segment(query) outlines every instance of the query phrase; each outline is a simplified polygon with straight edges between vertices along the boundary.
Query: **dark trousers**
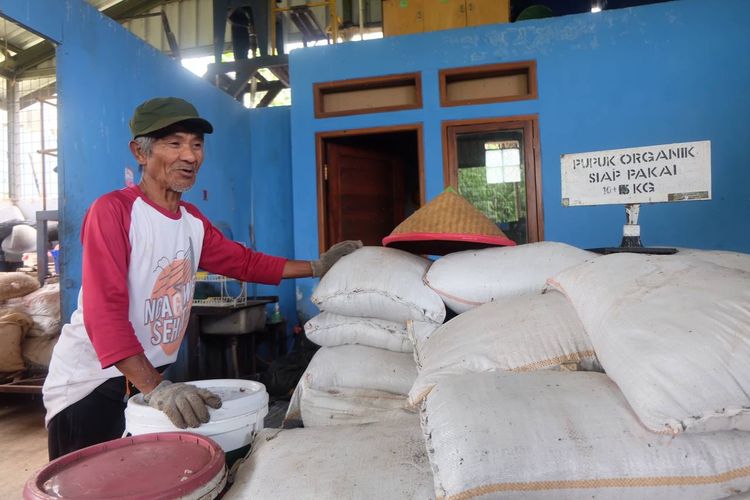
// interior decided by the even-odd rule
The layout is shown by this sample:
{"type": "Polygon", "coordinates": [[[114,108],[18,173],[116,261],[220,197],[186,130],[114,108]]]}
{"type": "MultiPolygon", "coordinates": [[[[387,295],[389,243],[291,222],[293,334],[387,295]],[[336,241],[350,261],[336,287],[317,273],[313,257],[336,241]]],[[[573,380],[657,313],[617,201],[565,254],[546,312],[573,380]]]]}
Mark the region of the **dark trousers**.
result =
{"type": "Polygon", "coordinates": [[[48,426],[48,451],[50,461],[69,453],[96,444],[122,437],[125,429],[126,387],[125,377],[117,377],[108,380],[100,385],[88,396],[66,408],[52,418],[48,426]]]}

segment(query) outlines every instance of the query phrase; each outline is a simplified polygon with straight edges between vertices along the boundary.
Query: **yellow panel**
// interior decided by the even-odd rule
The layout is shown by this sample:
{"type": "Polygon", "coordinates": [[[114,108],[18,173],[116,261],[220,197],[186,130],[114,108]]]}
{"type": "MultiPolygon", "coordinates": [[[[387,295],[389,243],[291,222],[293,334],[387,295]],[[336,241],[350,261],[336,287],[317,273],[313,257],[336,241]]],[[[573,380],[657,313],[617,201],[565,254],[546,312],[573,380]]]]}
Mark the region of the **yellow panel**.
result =
{"type": "Polygon", "coordinates": [[[383,0],[382,4],[384,36],[390,36],[414,33],[419,33],[423,31],[423,0],[383,0]]]}
{"type": "Polygon", "coordinates": [[[466,0],[467,4],[467,26],[473,26],[485,24],[500,23],[504,23],[509,22],[510,14],[510,0],[466,0]]]}
{"type": "Polygon", "coordinates": [[[466,7],[465,0],[425,0],[424,25],[424,31],[432,31],[464,27],[466,26],[466,7]]]}

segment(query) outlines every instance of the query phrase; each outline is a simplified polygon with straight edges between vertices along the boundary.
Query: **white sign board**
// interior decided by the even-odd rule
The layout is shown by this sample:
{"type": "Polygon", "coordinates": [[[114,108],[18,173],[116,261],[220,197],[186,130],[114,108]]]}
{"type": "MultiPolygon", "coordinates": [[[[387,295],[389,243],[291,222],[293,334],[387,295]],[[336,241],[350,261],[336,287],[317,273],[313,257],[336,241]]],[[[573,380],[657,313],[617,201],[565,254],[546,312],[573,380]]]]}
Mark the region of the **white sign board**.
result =
{"type": "Polygon", "coordinates": [[[711,166],[710,141],[701,141],[594,152],[561,155],[562,201],[563,206],[647,203],[711,199],[711,166]]]}

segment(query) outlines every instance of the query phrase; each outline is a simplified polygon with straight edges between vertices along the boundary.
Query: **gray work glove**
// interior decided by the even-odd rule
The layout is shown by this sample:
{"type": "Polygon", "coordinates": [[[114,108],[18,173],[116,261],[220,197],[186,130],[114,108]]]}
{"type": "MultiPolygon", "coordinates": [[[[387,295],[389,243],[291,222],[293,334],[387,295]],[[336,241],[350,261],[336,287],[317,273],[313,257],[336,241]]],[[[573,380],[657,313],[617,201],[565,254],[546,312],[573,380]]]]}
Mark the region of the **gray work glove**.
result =
{"type": "Polygon", "coordinates": [[[327,251],[320,255],[320,259],[315,261],[311,261],[313,277],[321,277],[342,257],[349,254],[362,247],[363,245],[361,241],[348,240],[335,244],[327,251]]]}
{"type": "Polygon", "coordinates": [[[173,383],[168,380],[164,380],[149,393],[144,395],[144,401],[150,406],[164,412],[175,426],[182,429],[198,427],[203,423],[207,423],[210,417],[208,412],[207,405],[217,410],[222,404],[220,397],[206,389],[183,383],[173,383]]]}

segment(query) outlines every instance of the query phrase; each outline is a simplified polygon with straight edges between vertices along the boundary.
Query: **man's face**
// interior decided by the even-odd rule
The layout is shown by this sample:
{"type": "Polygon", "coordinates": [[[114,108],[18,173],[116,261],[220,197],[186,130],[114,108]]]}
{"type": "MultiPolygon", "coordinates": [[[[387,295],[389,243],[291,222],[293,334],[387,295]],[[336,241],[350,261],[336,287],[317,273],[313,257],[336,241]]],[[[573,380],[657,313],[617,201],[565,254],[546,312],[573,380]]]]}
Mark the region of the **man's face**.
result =
{"type": "Polygon", "coordinates": [[[202,134],[198,134],[187,132],[175,132],[162,138],[156,139],[153,144],[151,155],[145,158],[143,175],[149,177],[159,185],[170,190],[181,193],[187,191],[194,185],[198,171],[203,161],[204,155],[204,142],[202,134]]]}

